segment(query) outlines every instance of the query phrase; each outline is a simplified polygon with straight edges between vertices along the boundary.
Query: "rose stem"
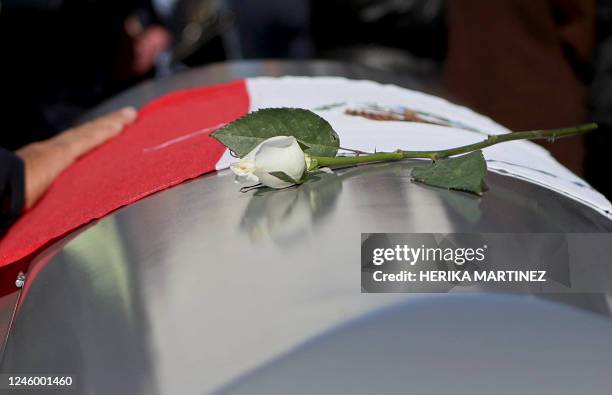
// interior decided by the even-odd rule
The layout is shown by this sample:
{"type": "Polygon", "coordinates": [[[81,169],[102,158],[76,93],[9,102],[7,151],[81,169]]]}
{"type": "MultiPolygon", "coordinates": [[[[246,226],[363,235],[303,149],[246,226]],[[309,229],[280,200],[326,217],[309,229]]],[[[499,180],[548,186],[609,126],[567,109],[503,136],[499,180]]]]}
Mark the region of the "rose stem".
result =
{"type": "Polygon", "coordinates": [[[360,156],[336,157],[313,157],[317,162],[319,166],[328,166],[357,164],[374,162],[398,160],[410,158],[422,158],[435,160],[464,153],[468,153],[480,149],[504,142],[517,140],[556,139],[586,133],[596,129],[597,123],[589,123],[574,127],[546,130],[540,130],[508,133],[499,135],[489,135],[487,139],[477,143],[467,145],[449,149],[436,151],[406,151],[398,150],[394,152],[382,152],[360,156]]]}

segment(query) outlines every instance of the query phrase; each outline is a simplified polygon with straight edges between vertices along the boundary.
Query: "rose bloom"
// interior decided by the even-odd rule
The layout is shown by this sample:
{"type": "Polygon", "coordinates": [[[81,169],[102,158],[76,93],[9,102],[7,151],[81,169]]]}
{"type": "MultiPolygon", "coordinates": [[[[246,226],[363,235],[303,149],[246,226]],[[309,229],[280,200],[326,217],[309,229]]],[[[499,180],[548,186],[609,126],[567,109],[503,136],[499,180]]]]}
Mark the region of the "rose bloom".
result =
{"type": "Polygon", "coordinates": [[[278,189],[287,187],[296,184],[303,176],[306,170],[306,160],[305,155],[294,136],[276,136],[263,141],[258,145],[238,162],[230,165],[231,170],[235,173],[239,182],[255,184],[260,183],[268,187],[278,189]],[[290,182],[279,178],[271,174],[275,172],[282,172],[296,182],[290,182]]]}

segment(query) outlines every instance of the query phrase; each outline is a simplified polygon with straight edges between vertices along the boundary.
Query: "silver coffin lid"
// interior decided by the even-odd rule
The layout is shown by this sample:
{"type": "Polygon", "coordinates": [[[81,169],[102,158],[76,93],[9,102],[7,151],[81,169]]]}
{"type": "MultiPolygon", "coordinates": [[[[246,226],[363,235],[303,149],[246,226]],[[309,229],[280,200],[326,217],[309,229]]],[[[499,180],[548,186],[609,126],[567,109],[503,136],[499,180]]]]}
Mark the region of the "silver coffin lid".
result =
{"type": "MultiPolygon", "coordinates": [[[[50,262],[37,266],[8,337],[1,366],[1,372],[75,374],[79,393],[112,394],[195,394],[212,393],[245,394],[375,393],[536,394],[612,394],[612,324],[609,298],[604,292],[568,295],[426,294],[362,294],[360,288],[360,232],[611,232],[612,222],[584,205],[536,185],[491,173],[486,176],[489,190],[483,198],[414,184],[409,176],[413,161],[345,169],[297,188],[271,192],[240,193],[228,170],[207,175],[141,200],[60,241],[61,250],[50,262]]],[[[125,96],[104,105],[108,108],[123,105],[125,96]]],[[[612,267],[600,276],[612,281],[612,267]]],[[[601,246],[604,253],[612,253],[612,246],[601,246]]]]}

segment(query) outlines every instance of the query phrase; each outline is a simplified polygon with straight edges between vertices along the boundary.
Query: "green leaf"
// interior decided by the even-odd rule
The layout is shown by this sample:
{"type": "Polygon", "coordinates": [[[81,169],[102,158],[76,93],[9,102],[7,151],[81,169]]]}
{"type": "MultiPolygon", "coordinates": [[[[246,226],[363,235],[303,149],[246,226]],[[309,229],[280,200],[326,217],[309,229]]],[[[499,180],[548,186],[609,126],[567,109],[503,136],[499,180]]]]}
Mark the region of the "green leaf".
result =
{"type": "Polygon", "coordinates": [[[270,108],[253,112],[235,121],[212,133],[211,136],[219,141],[240,157],[243,157],[263,141],[274,136],[293,136],[306,148],[305,152],[313,156],[320,156],[335,157],[339,147],[339,137],[328,122],[316,114],[308,110],[291,108],[270,108]]]}
{"type": "Polygon", "coordinates": [[[487,169],[486,163],[481,150],[477,150],[466,155],[437,161],[429,165],[414,168],[412,173],[413,180],[429,185],[449,189],[459,190],[481,195],[485,189],[484,179],[487,169]]]}
{"type": "Polygon", "coordinates": [[[299,185],[304,183],[308,177],[308,173],[306,171],[299,180],[295,180],[284,172],[280,171],[276,171],[274,172],[270,172],[269,174],[283,181],[288,182],[299,185]]]}
{"type": "Polygon", "coordinates": [[[305,151],[311,147],[303,142],[304,141],[297,140],[297,142],[300,147],[303,151],[305,151]]]}
{"type": "Polygon", "coordinates": [[[296,184],[300,183],[299,182],[295,180],[284,172],[280,171],[276,171],[274,172],[270,172],[269,174],[285,182],[296,184]]]}

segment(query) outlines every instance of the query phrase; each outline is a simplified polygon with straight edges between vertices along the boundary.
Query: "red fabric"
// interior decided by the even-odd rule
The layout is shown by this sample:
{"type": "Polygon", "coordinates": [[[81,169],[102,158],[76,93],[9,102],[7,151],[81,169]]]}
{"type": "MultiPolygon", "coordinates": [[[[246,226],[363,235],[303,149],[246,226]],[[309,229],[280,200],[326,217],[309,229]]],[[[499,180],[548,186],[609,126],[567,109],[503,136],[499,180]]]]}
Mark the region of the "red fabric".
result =
{"type": "Polygon", "coordinates": [[[222,145],[208,135],[213,130],[247,113],[249,108],[249,98],[244,80],[233,83],[173,93],[156,100],[142,108],[137,121],[116,138],[81,158],[59,177],[38,204],[20,219],[0,242],[0,268],[17,261],[31,254],[48,243],[84,224],[101,217],[116,209],[159,191],[214,170],[225,149],[222,145]]]}

